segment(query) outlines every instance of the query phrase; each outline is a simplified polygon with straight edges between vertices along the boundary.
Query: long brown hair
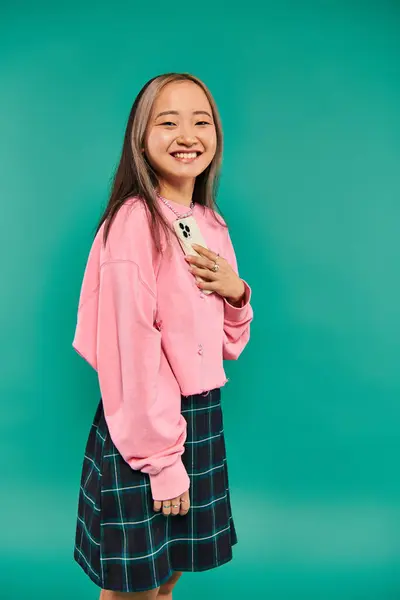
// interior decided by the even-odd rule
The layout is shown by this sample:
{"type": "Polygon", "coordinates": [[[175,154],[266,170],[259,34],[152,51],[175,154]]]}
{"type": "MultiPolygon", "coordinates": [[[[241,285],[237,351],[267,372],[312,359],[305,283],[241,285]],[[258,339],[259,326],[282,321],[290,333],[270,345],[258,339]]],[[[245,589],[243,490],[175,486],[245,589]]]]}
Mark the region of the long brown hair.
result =
{"type": "Polygon", "coordinates": [[[160,209],[156,196],[156,187],[158,183],[158,177],[141,150],[144,145],[145,134],[153,105],[156,98],[165,85],[172,82],[192,81],[203,89],[211,105],[217,136],[217,146],[215,155],[209,166],[201,174],[196,177],[192,199],[195,203],[203,205],[213,209],[215,218],[219,222],[216,211],[220,212],[216,202],[222,160],[223,138],[221,121],[216,104],[206,85],[198,78],[188,73],[168,73],[154,77],[146,83],[137,96],[130,111],[124,138],[121,157],[113,179],[110,197],[106,208],[96,229],[96,235],[104,221],[106,221],[103,240],[105,244],[113,221],[118,211],[127,199],[134,196],[140,196],[147,204],[149,222],[154,242],[158,252],[162,251],[160,232],[162,229],[168,239],[170,231],[169,226],[160,209]]]}

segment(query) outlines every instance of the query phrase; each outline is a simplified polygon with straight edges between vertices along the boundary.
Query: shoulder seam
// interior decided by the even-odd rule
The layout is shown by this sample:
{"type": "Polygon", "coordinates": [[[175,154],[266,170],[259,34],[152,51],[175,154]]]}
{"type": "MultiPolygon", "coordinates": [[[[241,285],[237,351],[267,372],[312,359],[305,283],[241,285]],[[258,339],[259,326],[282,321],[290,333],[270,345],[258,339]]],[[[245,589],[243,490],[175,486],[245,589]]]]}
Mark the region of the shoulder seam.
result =
{"type": "Polygon", "coordinates": [[[154,293],[145,281],[142,279],[139,266],[136,262],[129,259],[110,259],[112,260],[107,260],[100,264],[100,270],[105,266],[109,265],[110,264],[121,264],[126,263],[134,265],[136,267],[138,274],[138,278],[142,285],[144,286],[154,299],[156,299],[156,295],[154,293]]]}

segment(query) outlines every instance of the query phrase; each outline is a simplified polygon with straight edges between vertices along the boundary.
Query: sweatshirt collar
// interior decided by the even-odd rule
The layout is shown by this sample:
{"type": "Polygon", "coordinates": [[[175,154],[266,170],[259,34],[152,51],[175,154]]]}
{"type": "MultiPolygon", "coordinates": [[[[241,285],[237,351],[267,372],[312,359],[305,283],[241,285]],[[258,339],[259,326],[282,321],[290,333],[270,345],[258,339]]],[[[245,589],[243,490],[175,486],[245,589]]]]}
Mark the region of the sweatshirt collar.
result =
{"type": "MultiPolygon", "coordinates": [[[[178,217],[163,201],[158,198],[159,205],[161,205],[163,212],[170,222],[175,221],[178,217]]],[[[168,201],[173,208],[181,215],[185,214],[189,211],[189,207],[173,201],[167,198],[168,201]]],[[[192,215],[196,210],[196,204],[195,202],[192,215]]]]}

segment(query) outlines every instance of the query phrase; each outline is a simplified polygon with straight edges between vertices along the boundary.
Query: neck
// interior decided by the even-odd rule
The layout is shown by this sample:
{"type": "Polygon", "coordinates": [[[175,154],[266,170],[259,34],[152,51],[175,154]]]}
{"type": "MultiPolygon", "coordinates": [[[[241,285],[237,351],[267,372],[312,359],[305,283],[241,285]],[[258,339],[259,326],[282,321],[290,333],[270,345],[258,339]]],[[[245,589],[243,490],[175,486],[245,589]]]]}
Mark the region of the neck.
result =
{"type": "Polygon", "coordinates": [[[159,182],[158,190],[157,190],[160,195],[167,199],[182,205],[189,207],[192,201],[193,191],[194,187],[195,179],[188,181],[187,180],[179,184],[171,183],[164,181],[159,182]]]}

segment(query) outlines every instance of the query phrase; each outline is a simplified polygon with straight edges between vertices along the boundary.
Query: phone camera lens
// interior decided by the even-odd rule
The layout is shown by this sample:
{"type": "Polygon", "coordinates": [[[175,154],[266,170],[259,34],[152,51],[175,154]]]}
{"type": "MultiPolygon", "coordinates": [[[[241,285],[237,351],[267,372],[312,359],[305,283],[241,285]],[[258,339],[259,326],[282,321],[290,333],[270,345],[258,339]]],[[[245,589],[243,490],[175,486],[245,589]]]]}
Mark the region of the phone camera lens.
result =
{"type": "Polygon", "coordinates": [[[185,227],[183,223],[179,223],[179,227],[183,230],[185,227]]]}

